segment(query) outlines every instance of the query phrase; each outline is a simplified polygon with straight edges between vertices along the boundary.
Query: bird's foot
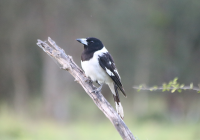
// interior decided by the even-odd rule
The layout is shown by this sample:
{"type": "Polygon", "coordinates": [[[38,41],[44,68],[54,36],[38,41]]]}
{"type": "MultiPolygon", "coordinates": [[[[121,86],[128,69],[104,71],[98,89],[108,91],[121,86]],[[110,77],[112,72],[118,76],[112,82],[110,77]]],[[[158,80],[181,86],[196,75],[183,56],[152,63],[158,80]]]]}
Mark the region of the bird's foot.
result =
{"type": "Polygon", "coordinates": [[[99,87],[92,91],[92,92],[96,93],[100,92],[103,86],[103,85],[102,83],[99,87]]]}
{"type": "Polygon", "coordinates": [[[89,77],[84,81],[90,84],[94,83],[93,82],[89,77]]]}

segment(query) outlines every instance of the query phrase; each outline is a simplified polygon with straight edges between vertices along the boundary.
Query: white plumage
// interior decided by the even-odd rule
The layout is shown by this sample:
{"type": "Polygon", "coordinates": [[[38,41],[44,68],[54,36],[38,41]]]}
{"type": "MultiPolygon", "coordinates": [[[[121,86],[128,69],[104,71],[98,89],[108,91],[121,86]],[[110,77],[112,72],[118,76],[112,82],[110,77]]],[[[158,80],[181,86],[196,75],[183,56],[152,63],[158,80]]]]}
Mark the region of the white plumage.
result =
{"type": "MultiPolygon", "coordinates": [[[[92,81],[97,82],[102,85],[104,83],[108,85],[113,95],[116,106],[117,113],[119,114],[122,119],[124,117],[123,108],[120,101],[118,93],[118,87],[122,92],[126,97],[126,95],[123,88],[121,83],[121,79],[116,68],[113,60],[111,56],[105,47],[101,42],[101,41],[95,38],[82,38],[76,40],[83,44],[84,44],[84,52],[82,53],[81,60],[81,65],[87,77],[90,77],[92,81]]],[[[101,85],[99,89],[101,89],[102,86],[101,85]]]]}
{"type": "MultiPolygon", "coordinates": [[[[112,79],[108,76],[108,73],[104,72],[106,71],[99,65],[98,58],[102,55],[104,54],[102,53],[106,53],[108,52],[106,48],[104,46],[103,49],[100,50],[95,52],[93,55],[93,56],[90,60],[86,61],[81,61],[81,63],[82,67],[85,72],[86,76],[91,78],[92,81],[98,81],[99,84],[105,83],[108,84],[113,83],[112,79]]],[[[113,75],[112,74],[111,70],[109,73],[109,75],[113,75]]],[[[108,72],[109,70],[107,71],[108,72]]]]}

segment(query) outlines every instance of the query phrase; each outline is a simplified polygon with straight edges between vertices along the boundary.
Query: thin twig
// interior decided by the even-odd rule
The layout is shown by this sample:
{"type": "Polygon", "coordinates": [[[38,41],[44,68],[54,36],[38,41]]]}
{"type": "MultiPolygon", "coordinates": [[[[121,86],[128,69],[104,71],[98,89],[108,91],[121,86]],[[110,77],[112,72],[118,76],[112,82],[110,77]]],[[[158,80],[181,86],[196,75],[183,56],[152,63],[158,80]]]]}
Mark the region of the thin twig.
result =
{"type": "Polygon", "coordinates": [[[144,85],[140,85],[142,86],[135,86],[132,88],[139,90],[146,90],[150,91],[163,90],[169,90],[167,91],[171,90],[169,91],[176,90],[180,90],[178,89],[183,90],[193,90],[199,92],[200,90],[200,88],[198,87],[193,87],[191,88],[190,86],[186,86],[177,88],[171,87],[167,88],[159,87],[148,87],[144,85]]]}

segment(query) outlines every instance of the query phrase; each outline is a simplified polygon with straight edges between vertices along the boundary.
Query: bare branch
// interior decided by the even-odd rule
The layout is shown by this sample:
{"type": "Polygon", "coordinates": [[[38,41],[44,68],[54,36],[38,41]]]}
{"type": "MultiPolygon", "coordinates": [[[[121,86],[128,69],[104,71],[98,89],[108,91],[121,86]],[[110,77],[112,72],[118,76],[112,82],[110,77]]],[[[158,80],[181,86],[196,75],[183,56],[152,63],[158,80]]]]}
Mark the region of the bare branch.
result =
{"type": "Polygon", "coordinates": [[[50,44],[50,45],[45,41],[38,40],[37,45],[45,52],[59,65],[61,69],[67,70],[75,79],[75,81],[79,83],[83,88],[86,92],[92,99],[97,106],[105,115],[111,122],[115,127],[121,136],[124,140],[135,140],[135,138],[124,122],[118,115],[111,105],[109,103],[103,96],[100,92],[94,93],[96,92],[92,92],[97,89],[96,88],[91,82],[90,79],[87,78],[82,70],[76,65],[71,56],[65,54],[64,50],[58,46],[56,45],[55,41],[53,41],[49,36],[48,40],[50,44]]]}

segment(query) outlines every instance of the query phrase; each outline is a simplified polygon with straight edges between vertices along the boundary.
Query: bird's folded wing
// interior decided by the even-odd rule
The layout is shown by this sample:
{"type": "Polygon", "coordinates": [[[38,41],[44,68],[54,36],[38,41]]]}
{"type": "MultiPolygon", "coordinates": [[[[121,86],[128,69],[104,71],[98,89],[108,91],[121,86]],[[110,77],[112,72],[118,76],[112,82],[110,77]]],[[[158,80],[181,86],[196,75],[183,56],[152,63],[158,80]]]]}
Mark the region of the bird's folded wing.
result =
{"type": "Polygon", "coordinates": [[[123,86],[120,79],[120,75],[119,75],[116,67],[111,55],[108,53],[104,53],[103,55],[99,56],[99,63],[100,65],[111,78],[120,90],[124,95],[126,98],[125,90],[124,92],[123,86]]]}

